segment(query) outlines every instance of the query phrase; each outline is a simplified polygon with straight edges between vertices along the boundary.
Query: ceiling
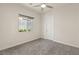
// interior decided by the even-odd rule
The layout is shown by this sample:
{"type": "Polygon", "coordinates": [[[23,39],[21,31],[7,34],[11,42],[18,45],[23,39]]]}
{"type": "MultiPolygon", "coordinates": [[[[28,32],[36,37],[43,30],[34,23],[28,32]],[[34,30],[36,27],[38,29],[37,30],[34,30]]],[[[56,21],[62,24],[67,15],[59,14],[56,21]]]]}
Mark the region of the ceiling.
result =
{"type": "Polygon", "coordinates": [[[39,4],[40,3],[32,3],[32,5],[29,4],[31,3],[24,3],[21,5],[23,5],[39,13],[47,12],[53,9],[54,7],[61,6],[68,6],[75,5],[79,5],[78,3],[45,3],[48,5],[52,6],[53,8],[45,8],[43,12],[41,11],[41,7],[32,7],[39,4]]]}

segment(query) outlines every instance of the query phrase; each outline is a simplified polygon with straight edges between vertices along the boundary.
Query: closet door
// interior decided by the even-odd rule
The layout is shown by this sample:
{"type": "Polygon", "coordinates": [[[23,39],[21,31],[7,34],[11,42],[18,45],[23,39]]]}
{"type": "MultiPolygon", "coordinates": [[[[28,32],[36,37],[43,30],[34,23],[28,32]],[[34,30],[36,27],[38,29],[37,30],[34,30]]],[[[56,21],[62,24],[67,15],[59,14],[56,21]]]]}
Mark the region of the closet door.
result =
{"type": "Polygon", "coordinates": [[[45,39],[49,39],[53,40],[54,38],[54,17],[55,16],[51,15],[51,13],[48,13],[44,15],[43,22],[44,25],[43,30],[44,31],[43,34],[45,39]]]}

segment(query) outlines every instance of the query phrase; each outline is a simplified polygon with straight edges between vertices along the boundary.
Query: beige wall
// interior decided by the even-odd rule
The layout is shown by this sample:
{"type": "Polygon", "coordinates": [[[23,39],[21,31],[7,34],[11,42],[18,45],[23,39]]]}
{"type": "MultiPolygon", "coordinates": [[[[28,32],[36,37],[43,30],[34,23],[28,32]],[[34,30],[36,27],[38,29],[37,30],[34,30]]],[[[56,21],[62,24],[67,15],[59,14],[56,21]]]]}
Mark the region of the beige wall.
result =
{"type": "Polygon", "coordinates": [[[30,10],[27,8],[18,4],[0,4],[0,50],[10,47],[20,44],[26,42],[36,39],[40,38],[40,32],[41,34],[40,28],[41,30],[40,25],[41,21],[40,20],[40,15],[39,14],[34,12],[35,11],[30,10]],[[22,14],[35,17],[35,19],[33,21],[33,28],[31,32],[18,32],[18,14],[22,14]]]}
{"type": "MultiPolygon", "coordinates": [[[[52,24],[51,28],[54,28],[56,30],[54,31],[55,33],[54,33],[55,34],[55,39],[53,38],[50,39],[61,43],[60,43],[67,44],[67,45],[75,46],[75,47],[79,47],[79,6],[76,5],[73,5],[73,6],[60,6],[60,7],[58,6],[58,7],[54,7],[51,12],[49,12],[52,16],[51,17],[53,17],[53,19],[52,20],[54,21],[54,24],[52,24]],[[53,25],[55,26],[53,27],[53,25]]],[[[43,20],[48,21],[49,20],[49,17],[50,15],[46,16],[47,17],[46,20],[44,19],[43,20]]],[[[46,15],[46,14],[45,15],[46,15]]],[[[52,23],[53,23],[53,22],[52,23]]],[[[52,36],[53,36],[53,35],[52,36]]]]}

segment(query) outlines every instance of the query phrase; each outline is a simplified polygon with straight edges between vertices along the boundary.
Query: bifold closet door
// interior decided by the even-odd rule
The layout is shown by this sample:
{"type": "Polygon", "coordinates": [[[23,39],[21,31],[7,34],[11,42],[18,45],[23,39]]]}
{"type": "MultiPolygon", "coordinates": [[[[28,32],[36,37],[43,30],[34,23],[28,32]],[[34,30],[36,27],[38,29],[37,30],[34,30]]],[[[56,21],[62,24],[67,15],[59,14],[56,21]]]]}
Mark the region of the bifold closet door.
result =
{"type": "Polygon", "coordinates": [[[48,13],[44,15],[43,18],[43,35],[45,39],[49,39],[53,40],[54,38],[54,16],[50,14],[52,14],[53,13],[48,13]]]}

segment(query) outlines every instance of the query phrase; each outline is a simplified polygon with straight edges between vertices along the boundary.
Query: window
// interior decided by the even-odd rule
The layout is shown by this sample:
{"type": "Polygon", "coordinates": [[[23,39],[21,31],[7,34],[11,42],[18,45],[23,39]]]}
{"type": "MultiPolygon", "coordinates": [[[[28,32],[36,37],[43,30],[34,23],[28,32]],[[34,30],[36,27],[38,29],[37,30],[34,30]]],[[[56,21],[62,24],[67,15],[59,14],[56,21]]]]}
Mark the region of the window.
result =
{"type": "Polygon", "coordinates": [[[32,30],[32,26],[34,25],[32,23],[33,19],[32,21],[33,17],[31,17],[19,14],[19,32],[28,32],[32,30]]]}

